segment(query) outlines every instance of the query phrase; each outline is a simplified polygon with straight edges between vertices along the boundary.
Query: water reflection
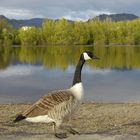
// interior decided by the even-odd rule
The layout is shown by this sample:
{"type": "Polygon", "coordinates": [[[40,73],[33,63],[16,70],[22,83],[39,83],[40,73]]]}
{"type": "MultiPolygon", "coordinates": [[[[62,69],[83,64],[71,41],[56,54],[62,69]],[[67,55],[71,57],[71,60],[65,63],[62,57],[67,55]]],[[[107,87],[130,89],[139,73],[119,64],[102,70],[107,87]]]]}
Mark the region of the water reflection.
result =
{"type": "Polygon", "coordinates": [[[114,47],[116,46],[108,47],[85,47],[83,46],[79,47],[73,46],[75,47],[69,46],[53,46],[49,47],[20,47],[14,48],[8,47],[0,47],[0,69],[4,69],[11,65],[19,63],[23,63],[37,65],[44,65],[42,66],[48,69],[59,68],[62,70],[66,70],[67,69],[69,65],[76,65],[77,61],[79,58],[80,53],[86,50],[94,51],[97,55],[101,57],[101,59],[99,62],[89,63],[87,64],[91,67],[103,69],[119,69],[123,70],[130,69],[139,69],[140,67],[140,60],[139,62],[140,54],[140,47],[114,47]]]}
{"type": "Polygon", "coordinates": [[[29,65],[30,66],[26,65],[14,65],[16,66],[11,66],[4,70],[1,70],[0,73],[0,78],[16,77],[19,76],[17,77],[22,76],[28,76],[34,74],[32,73],[37,73],[35,72],[42,70],[40,69],[44,69],[42,67],[38,67],[29,65]]]}
{"type": "Polygon", "coordinates": [[[140,102],[140,97],[139,93],[140,89],[139,85],[140,81],[140,47],[103,47],[67,46],[52,46],[50,47],[14,47],[16,48],[8,47],[0,47],[0,103],[11,103],[16,102],[20,103],[27,102],[33,102],[45,94],[52,90],[63,88],[67,88],[71,86],[75,67],[79,58],[80,53],[86,50],[94,51],[96,55],[102,59],[97,62],[95,61],[87,63],[84,67],[82,73],[82,78],[84,83],[85,91],[85,100],[93,100],[99,102],[140,102]]]}

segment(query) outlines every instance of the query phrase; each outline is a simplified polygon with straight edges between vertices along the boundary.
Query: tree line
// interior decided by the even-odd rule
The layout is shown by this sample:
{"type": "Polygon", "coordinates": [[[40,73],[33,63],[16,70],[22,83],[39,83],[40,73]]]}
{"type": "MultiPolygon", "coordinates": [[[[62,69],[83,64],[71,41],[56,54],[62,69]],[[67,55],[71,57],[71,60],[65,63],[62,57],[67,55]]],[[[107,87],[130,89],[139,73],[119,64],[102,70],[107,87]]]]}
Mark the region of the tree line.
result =
{"type": "Polygon", "coordinates": [[[33,64],[40,65],[47,69],[58,68],[62,70],[66,70],[70,66],[76,65],[79,58],[79,56],[83,51],[88,50],[92,52],[94,51],[96,55],[101,57],[100,61],[95,61],[92,63],[87,63],[91,68],[96,69],[94,68],[101,69],[113,69],[124,70],[129,69],[127,70],[135,69],[139,69],[140,67],[139,59],[140,57],[140,47],[120,47],[116,46],[108,47],[102,47],[98,46],[90,47],[81,46],[77,47],[73,46],[68,47],[64,46],[58,47],[54,46],[44,47],[24,47],[26,46],[17,47],[11,48],[13,47],[0,47],[0,70],[2,69],[6,69],[9,65],[16,64],[33,64]],[[70,58],[73,57],[73,59],[70,58]]]}
{"type": "Polygon", "coordinates": [[[109,19],[108,19],[104,21],[99,21],[98,19],[86,22],[79,21],[73,22],[68,21],[64,19],[63,19],[55,21],[53,20],[48,20],[43,22],[42,27],[38,28],[34,27],[30,27],[25,30],[24,28],[15,29],[5,20],[1,20],[0,23],[0,45],[7,45],[11,44],[24,45],[82,45],[134,45],[139,45],[140,43],[140,21],[139,19],[131,21],[128,21],[114,22],[109,19]]]}

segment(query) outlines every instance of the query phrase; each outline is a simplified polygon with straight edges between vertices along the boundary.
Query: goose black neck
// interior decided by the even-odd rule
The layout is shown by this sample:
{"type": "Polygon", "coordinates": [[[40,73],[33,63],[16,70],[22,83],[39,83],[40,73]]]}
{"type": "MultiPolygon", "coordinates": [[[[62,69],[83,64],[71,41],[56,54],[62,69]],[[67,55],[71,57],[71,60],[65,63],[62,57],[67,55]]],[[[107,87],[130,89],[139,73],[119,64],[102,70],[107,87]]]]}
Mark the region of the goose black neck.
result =
{"type": "Polygon", "coordinates": [[[79,60],[78,64],[77,64],[75,72],[73,81],[73,85],[77,84],[75,83],[80,83],[81,81],[81,74],[82,68],[85,62],[85,60],[79,60]]]}

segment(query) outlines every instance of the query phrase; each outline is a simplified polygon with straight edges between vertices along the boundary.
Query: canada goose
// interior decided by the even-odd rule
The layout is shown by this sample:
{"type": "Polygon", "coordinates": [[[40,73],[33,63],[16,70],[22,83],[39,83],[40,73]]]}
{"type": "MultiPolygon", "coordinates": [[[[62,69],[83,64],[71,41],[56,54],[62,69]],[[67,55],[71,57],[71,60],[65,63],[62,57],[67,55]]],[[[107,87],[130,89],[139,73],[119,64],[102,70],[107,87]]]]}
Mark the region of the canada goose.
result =
{"type": "MultiPolygon", "coordinates": [[[[95,59],[100,59],[97,57],[92,53],[88,51],[81,53],[81,55],[78,64],[77,64],[74,76],[72,87],[68,89],[64,90],[58,90],[50,92],[49,94],[42,97],[24,112],[16,117],[14,121],[15,122],[22,121],[20,120],[25,120],[29,122],[35,122],[52,123],[53,125],[54,132],[55,136],[59,138],[63,138],[67,137],[66,133],[58,134],[56,131],[56,127],[60,127],[62,123],[64,120],[69,118],[79,107],[79,106],[82,102],[84,91],[83,86],[81,80],[81,72],[83,65],[84,64],[86,60],[95,59]]],[[[74,134],[79,132],[77,132],[71,128],[69,131],[70,132],[74,134]]]]}

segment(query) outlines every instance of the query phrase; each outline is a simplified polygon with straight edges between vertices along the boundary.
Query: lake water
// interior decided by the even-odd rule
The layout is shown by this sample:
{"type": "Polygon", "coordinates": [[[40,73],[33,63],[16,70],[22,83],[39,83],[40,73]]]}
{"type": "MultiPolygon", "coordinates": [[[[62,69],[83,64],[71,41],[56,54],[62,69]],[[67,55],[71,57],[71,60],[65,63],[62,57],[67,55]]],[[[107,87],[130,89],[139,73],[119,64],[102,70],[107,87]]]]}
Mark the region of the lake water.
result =
{"type": "Polygon", "coordinates": [[[80,55],[84,50],[89,50],[93,52],[102,59],[98,61],[91,61],[87,62],[82,71],[82,80],[84,85],[85,93],[84,101],[109,102],[140,102],[140,47],[132,46],[134,47],[125,46],[121,47],[119,46],[103,47],[81,46],[52,46],[50,47],[0,47],[0,103],[27,103],[36,101],[40,97],[46,94],[52,90],[69,88],[72,83],[74,71],[80,55]]]}

